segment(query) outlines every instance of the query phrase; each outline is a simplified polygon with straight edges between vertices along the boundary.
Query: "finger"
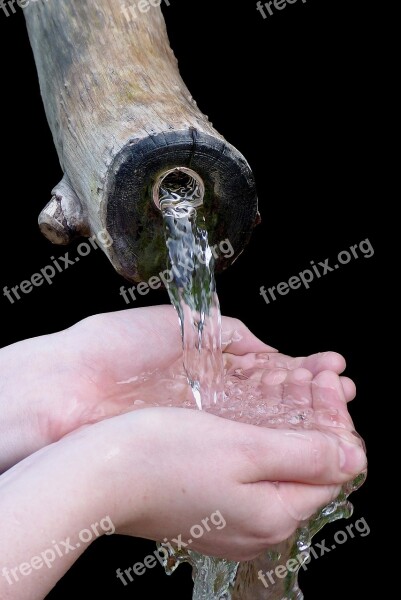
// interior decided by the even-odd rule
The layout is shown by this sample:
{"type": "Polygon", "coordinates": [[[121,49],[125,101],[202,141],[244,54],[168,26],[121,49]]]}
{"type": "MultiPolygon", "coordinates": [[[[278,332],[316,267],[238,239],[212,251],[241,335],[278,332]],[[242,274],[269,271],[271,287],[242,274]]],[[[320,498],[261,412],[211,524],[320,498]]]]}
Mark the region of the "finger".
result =
{"type": "Polygon", "coordinates": [[[276,353],[277,350],[258,339],[240,320],[229,317],[222,317],[222,343],[224,352],[229,352],[233,354],[242,355],[248,353],[276,353]]]}
{"type": "Polygon", "coordinates": [[[324,352],[305,357],[300,357],[294,358],[280,353],[271,355],[268,367],[286,369],[292,370],[296,368],[304,368],[310,371],[315,375],[324,370],[330,370],[338,374],[343,372],[346,366],[345,359],[339,354],[335,352],[324,352]]]}
{"type": "Polygon", "coordinates": [[[260,354],[248,353],[243,355],[239,355],[224,351],[223,358],[227,374],[229,375],[239,370],[246,376],[251,378],[256,381],[260,381],[265,371],[265,359],[263,358],[264,354],[260,354]]]}
{"type": "Polygon", "coordinates": [[[276,486],[277,495],[285,512],[298,523],[307,520],[321,508],[334,501],[341,491],[341,486],[331,485],[317,485],[300,484],[289,482],[279,482],[276,486]]]}
{"type": "Polygon", "coordinates": [[[346,399],[341,381],[338,375],[330,371],[323,371],[316,376],[312,382],[313,406],[316,416],[320,417],[319,424],[335,427],[346,427],[352,430],[354,429],[351,417],[348,412],[346,399]]]}
{"type": "Polygon", "coordinates": [[[281,404],[283,399],[284,389],[284,382],[288,375],[288,371],[281,369],[274,369],[270,370],[263,370],[261,376],[261,387],[264,401],[266,401],[270,404],[281,404]]]}
{"type": "Polygon", "coordinates": [[[250,502],[255,511],[254,523],[261,538],[261,548],[259,554],[268,546],[280,544],[291,537],[302,522],[308,519],[320,509],[334,500],[342,490],[340,485],[312,485],[289,482],[259,482],[245,486],[246,492],[245,502],[250,502]],[[247,499],[250,494],[252,499],[247,499]],[[266,523],[270,524],[266,528],[266,523]]]}
{"type": "Polygon", "coordinates": [[[286,379],[283,384],[284,391],[283,396],[283,402],[288,405],[294,408],[310,408],[312,405],[312,394],[311,383],[313,376],[311,372],[306,369],[299,368],[288,372],[286,379]]]}
{"type": "Polygon", "coordinates": [[[314,375],[322,371],[327,370],[332,371],[338,374],[342,373],[346,367],[346,362],[343,356],[336,352],[324,352],[322,353],[314,354],[308,357],[306,357],[302,365],[305,368],[309,369],[314,375]]]}
{"type": "Polygon", "coordinates": [[[292,371],[282,369],[263,370],[261,377],[261,387],[263,394],[263,400],[272,403],[284,403],[292,404],[295,408],[301,405],[306,408],[311,406],[312,402],[311,381],[313,377],[311,373],[305,369],[295,369],[292,371]]]}
{"type": "Polygon", "coordinates": [[[343,387],[344,395],[346,399],[347,403],[353,400],[356,396],[356,386],[355,384],[350,378],[346,377],[340,377],[341,382],[343,387]]]}
{"type": "Polygon", "coordinates": [[[315,484],[335,485],[348,481],[365,469],[366,465],[366,456],[350,431],[341,430],[341,437],[312,430],[278,430],[252,427],[249,438],[243,446],[244,450],[244,458],[243,471],[244,482],[253,482],[262,480],[279,481],[288,481],[315,484]]]}

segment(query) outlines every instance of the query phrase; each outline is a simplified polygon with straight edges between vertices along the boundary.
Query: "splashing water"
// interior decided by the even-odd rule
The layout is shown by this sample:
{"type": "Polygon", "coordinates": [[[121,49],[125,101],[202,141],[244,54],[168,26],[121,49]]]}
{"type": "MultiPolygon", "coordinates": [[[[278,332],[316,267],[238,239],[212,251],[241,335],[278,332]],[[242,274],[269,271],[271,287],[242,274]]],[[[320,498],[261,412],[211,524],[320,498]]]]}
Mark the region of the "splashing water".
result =
{"type": "MultiPolygon", "coordinates": [[[[341,408],[335,410],[336,402],[330,395],[335,391],[325,390],[325,400],[320,397],[315,384],[309,381],[294,383],[290,386],[272,384],[268,376],[272,368],[269,354],[252,354],[237,356],[222,352],[221,316],[215,283],[213,257],[209,247],[207,233],[197,218],[196,207],[202,199],[196,181],[173,174],[160,189],[160,206],[164,220],[172,280],[168,289],[171,301],[178,314],[183,339],[183,359],[166,370],[144,374],[131,383],[129,392],[136,407],[157,406],[175,406],[204,409],[221,417],[266,427],[291,429],[299,432],[316,429],[331,433],[347,428],[341,408]]],[[[319,511],[300,527],[289,539],[265,552],[254,560],[241,563],[205,556],[189,549],[173,550],[170,544],[160,544],[168,554],[164,565],[170,575],[183,561],[192,564],[194,584],[193,600],[303,600],[303,595],[298,586],[298,570],[308,559],[312,537],[326,524],[352,515],[353,508],[347,497],[364,482],[365,473],[344,486],[336,500],[319,511]],[[289,559],[295,559],[298,567],[288,572],[266,590],[257,574],[270,572],[280,565],[285,565],[289,559]]]]}

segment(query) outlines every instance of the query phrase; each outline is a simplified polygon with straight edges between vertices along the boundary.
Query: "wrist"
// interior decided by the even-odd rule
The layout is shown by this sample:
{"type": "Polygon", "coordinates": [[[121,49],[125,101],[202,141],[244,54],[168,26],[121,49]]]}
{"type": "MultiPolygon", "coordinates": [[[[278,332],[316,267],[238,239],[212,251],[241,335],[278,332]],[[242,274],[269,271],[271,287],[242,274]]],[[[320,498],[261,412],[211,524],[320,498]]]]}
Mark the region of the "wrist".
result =
{"type": "Polygon", "coordinates": [[[57,441],[70,432],[82,425],[82,413],[85,413],[85,400],[93,394],[92,384],[89,377],[80,376],[80,367],[83,361],[76,348],[73,353],[68,351],[68,344],[65,339],[65,331],[57,333],[22,341],[0,350],[0,380],[2,384],[0,391],[0,473],[42,448],[57,441]]]}
{"type": "MultiPolygon", "coordinates": [[[[48,417],[43,401],[45,395],[39,385],[41,377],[41,368],[37,361],[43,357],[38,357],[32,344],[36,340],[28,340],[0,349],[0,379],[2,383],[0,394],[0,473],[5,471],[31,454],[55,440],[50,437],[46,428],[48,417]]],[[[41,362],[47,362],[45,357],[41,362]]]]}
{"type": "Polygon", "coordinates": [[[12,598],[43,598],[93,541],[101,535],[115,532],[113,522],[101,500],[102,496],[99,483],[99,467],[101,463],[98,445],[78,432],[33,454],[0,477],[0,511],[2,515],[0,526],[0,554],[4,559],[4,570],[13,581],[17,581],[20,585],[9,588],[10,580],[0,580],[0,597],[4,597],[3,591],[12,592],[12,598]]]}

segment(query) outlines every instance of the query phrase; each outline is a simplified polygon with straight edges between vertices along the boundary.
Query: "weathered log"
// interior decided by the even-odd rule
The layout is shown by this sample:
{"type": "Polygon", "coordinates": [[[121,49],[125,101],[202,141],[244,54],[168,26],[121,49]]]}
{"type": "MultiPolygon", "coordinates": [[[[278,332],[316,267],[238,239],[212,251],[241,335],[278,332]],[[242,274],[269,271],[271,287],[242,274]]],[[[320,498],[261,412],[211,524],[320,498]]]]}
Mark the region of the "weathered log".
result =
{"type": "Polygon", "coordinates": [[[114,244],[104,249],[115,269],[129,280],[144,280],[165,267],[165,248],[161,215],[152,199],[154,184],[163,172],[181,166],[191,168],[201,177],[205,186],[204,214],[212,244],[228,238],[236,251],[232,258],[221,257],[219,267],[223,268],[233,261],[243,249],[258,218],[256,190],[253,175],[244,157],[219,134],[197,107],[180,76],[176,59],[171,49],[158,0],[148,3],[148,12],[138,12],[136,17],[128,21],[119,2],[112,0],[39,0],[26,6],[25,13],[28,31],[38,71],[40,86],[47,117],[65,177],[54,190],[52,199],[40,215],[39,222],[42,231],[53,243],[67,243],[76,236],[91,236],[107,228],[114,244]]]}

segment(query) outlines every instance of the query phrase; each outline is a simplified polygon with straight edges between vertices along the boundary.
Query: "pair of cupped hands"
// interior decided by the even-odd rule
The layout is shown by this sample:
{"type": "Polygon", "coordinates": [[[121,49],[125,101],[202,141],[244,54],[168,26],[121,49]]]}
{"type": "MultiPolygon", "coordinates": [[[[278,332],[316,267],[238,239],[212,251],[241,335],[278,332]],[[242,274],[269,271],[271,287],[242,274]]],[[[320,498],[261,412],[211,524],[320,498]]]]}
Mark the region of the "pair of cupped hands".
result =
{"type": "MultiPolygon", "coordinates": [[[[161,306],[93,316],[62,332],[20,342],[0,350],[0,567],[12,568],[40,554],[58,540],[74,537],[108,515],[118,533],[158,540],[188,539],[192,527],[219,510],[226,524],[224,528],[209,527],[203,536],[192,542],[192,550],[236,560],[249,560],[271,545],[288,538],[300,524],[322,506],[335,499],[343,485],[366,468],[366,458],[361,442],[354,434],[346,403],[355,397],[355,386],[349,378],[340,376],[345,368],[345,361],[338,353],[326,352],[296,359],[283,355],[256,338],[239,320],[222,317],[223,338],[233,341],[224,344],[227,359],[253,353],[265,354],[267,379],[275,390],[281,386],[283,401],[301,383],[310,382],[310,407],[336,411],[343,426],[324,431],[314,430],[270,429],[227,420],[204,412],[180,408],[149,408],[137,410],[117,382],[129,380],[155,368],[166,369],[178,360],[182,351],[177,315],[171,307],[161,306]]],[[[51,569],[36,570],[12,584],[0,577],[1,598],[42,598],[86,548],[82,546],[57,558],[51,569]]]]}

